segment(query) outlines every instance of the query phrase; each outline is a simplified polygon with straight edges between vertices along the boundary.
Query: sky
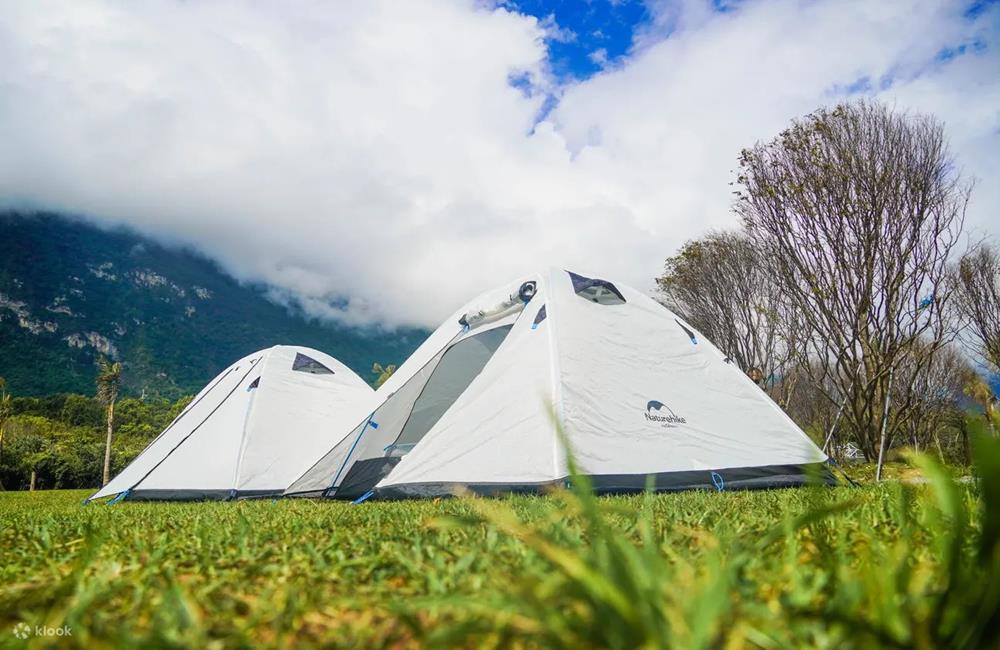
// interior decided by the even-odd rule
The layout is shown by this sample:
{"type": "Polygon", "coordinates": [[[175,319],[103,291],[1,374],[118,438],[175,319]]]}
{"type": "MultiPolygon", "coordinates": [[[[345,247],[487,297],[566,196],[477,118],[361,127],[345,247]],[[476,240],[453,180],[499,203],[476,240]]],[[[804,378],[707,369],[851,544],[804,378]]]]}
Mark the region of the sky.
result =
{"type": "Polygon", "coordinates": [[[39,0],[0,3],[0,209],[51,210],[81,216],[103,226],[126,225],[163,242],[198,249],[242,281],[266,284],[275,300],[299,306],[317,317],[355,324],[435,326],[459,305],[492,287],[549,265],[612,279],[649,291],[668,254],[709,228],[735,227],[730,187],[740,149],[773,137],[794,118],[854,97],[875,97],[902,111],[932,113],[943,121],[961,172],[977,181],[966,224],[971,235],[1000,237],[1000,2],[930,0],[407,0],[291,0],[279,3],[157,0],[39,0]]]}

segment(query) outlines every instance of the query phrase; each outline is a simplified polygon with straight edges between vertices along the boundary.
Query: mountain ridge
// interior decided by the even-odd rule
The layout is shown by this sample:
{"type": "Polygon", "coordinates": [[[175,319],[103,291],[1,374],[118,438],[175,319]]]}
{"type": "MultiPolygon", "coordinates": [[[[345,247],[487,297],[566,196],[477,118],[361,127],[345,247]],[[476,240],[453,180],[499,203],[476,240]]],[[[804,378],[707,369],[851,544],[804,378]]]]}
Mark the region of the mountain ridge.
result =
{"type": "Polygon", "coordinates": [[[194,392],[233,361],[258,349],[286,343],[313,347],[332,355],[370,382],[372,363],[401,363],[422,341],[428,332],[410,327],[391,331],[322,322],[268,299],[268,286],[239,283],[210,259],[188,249],[169,247],[125,228],[104,229],[81,220],[50,213],[0,213],[0,373],[16,395],[39,395],[60,392],[92,393],[97,358],[103,354],[123,362],[123,386],[125,394],[173,397],[194,392]]]}

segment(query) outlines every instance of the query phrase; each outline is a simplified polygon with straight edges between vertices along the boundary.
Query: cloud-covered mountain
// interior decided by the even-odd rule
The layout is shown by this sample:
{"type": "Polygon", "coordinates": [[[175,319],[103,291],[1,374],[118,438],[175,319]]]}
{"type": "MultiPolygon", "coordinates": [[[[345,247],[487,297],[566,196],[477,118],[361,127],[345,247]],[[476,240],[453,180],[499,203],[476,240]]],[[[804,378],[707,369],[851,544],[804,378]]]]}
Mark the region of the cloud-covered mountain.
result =
{"type": "Polygon", "coordinates": [[[222,369],[244,355],[279,342],[306,345],[332,354],[370,381],[372,362],[400,363],[427,335],[419,330],[383,331],[371,328],[361,329],[308,319],[268,300],[262,287],[241,285],[204,257],[186,251],[167,248],[124,230],[104,231],[88,224],[50,215],[28,217],[0,213],[0,372],[14,394],[44,394],[62,391],[93,393],[97,357],[103,354],[123,361],[123,380],[127,393],[174,396],[195,392],[222,369]]]}

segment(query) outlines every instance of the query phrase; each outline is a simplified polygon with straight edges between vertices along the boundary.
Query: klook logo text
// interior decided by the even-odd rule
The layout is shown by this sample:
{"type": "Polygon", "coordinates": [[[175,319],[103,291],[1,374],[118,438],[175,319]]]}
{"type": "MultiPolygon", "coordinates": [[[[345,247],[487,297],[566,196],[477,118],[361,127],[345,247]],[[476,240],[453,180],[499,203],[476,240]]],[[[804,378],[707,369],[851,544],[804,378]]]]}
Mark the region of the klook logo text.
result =
{"type": "Polygon", "coordinates": [[[31,636],[42,637],[68,637],[72,636],[72,629],[67,625],[56,627],[41,625],[32,626],[26,623],[22,622],[16,625],[13,630],[13,635],[19,639],[26,640],[31,636]]]}

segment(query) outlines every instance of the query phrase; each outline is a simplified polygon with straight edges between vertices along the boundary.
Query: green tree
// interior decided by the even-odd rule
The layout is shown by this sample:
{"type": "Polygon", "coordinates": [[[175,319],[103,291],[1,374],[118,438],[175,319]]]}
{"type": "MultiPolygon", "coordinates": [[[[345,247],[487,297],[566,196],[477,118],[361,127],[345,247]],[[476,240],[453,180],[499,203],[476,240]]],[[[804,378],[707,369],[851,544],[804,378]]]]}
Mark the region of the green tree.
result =
{"type": "Polygon", "coordinates": [[[104,459],[102,485],[106,485],[110,480],[111,449],[114,426],[114,410],[119,391],[121,378],[121,364],[117,362],[113,363],[104,357],[99,360],[99,373],[97,379],[97,397],[106,408],[106,418],[107,434],[104,459]]]}
{"type": "Polygon", "coordinates": [[[374,383],[376,389],[380,387],[394,373],[397,368],[395,364],[384,366],[377,362],[373,364],[372,371],[376,376],[375,385],[374,383]]]}

